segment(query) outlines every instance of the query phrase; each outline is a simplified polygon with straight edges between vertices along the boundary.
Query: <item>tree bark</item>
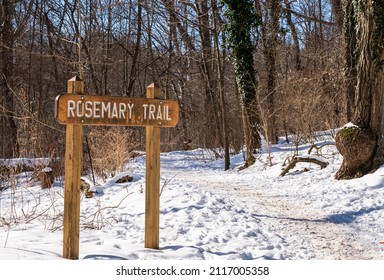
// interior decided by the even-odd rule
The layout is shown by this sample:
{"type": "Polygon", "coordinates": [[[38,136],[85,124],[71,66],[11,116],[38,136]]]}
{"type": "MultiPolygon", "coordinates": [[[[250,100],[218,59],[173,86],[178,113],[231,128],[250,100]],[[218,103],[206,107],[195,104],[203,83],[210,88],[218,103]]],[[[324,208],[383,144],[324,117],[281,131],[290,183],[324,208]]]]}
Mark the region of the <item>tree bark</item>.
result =
{"type": "Polygon", "coordinates": [[[259,1],[256,1],[256,9],[261,22],[261,30],[263,45],[263,51],[267,75],[266,107],[265,114],[261,117],[266,119],[267,126],[266,130],[267,136],[272,145],[278,143],[278,136],[276,122],[276,113],[275,102],[277,75],[276,67],[277,45],[278,41],[279,23],[281,12],[281,6],[280,1],[274,0],[265,3],[264,12],[264,17],[259,1]]]}
{"type": "Polygon", "coordinates": [[[344,28],[343,30],[346,49],[345,50],[345,60],[346,64],[345,75],[345,85],[346,91],[345,91],[347,103],[346,104],[346,109],[347,119],[349,122],[352,118],[355,102],[355,90],[357,82],[357,67],[358,59],[359,55],[357,47],[357,36],[355,31],[356,27],[355,10],[352,1],[343,0],[344,22],[344,28]]]}
{"type": "MultiPolygon", "coordinates": [[[[220,123],[219,110],[220,110],[219,106],[218,97],[215,93],[215,89],[217,84],[213,71],[213,63],[214,59],[212,47],[212,42],[213,40],[210,25],[208,2],[207,0],[196,0],[196,5],[198,17],[198,26],[202,48],[201,53],[202,62],[200,64],[201,73],[204,84],[205,95],[206,103],[205,101],[206,122],[205,126],[208,130],[213,132],[213,136],[221,141],[220,145],[223,146],[220,135],[222,135],[220,123]]],[[[205,146],[209,148],[212,144],[212,135],[206,134],[205,146]]]]}
{"type": "Polygon", "coordinates": [[[345,127],[336,134],[336,147],[343,156],[343,162],[340,168],[337,172],[335,176],[336,179],[349,179],[361,177],[371,171],[373,162],[372,161],[376,144],[375,136],[370,128],[362,128],[355,126],[350,127],[345,127]]]}
{"type": "Polygon", "coordinates": [[[15,11],[14,1],[4,0],[1,5],[0,22],[2,25],[0,35],[0,48],[1,66],[0,89],[1,93],[0,100],[0,107],[1,145],[1,158],[11,158],[19,156],[19,147],[17,139],[17,126],[14,117],[14,101],[11,86],[13,71],[13,56],[14,42],[12,21],[15,11]]]}
{"type": "MultiPolygon", "coordinates": [[[[341,31],[343,27],[344,18],[343,17],[343,8],[342,1],[344,0],[331,0],[332,10],[335,17],[336,22],[340,30],[341,31]]],[[[286,1],[288,0],[284,0],[286,1]]],[[[348,2],[350,2],[349,0],[348,2]]]]}
{"type": "Polygon", "coordinates": [[[216,0],[213,0],[212,3],[213,27],[214,27],[212,31],[214,40],[215,52],[216,66],[219,83],[218,84],[218,89],[220,98],[221,112],[221,119],[222,135],[224,150],[224,170],[228,170],[230,167],[230,153],[229,134],[227,120],[227,114],[225,97],[224,92],[224,69],[223,65],[225,60],[225,53],[223,50],[223,56],[220,58],[219,38],[218,29],[218,23],[217,25],[218,20],[217,9],[218,9],[217,5],[216,0]]]}
{"type": "Polygon", "coordinates": [[[337,179],[346,179],[360,177],[366,174],[383,163],[383,120],[384,116],[383,105],[383,70],[382,63],[384,56],[384,44],[383,35],[384,21],[382,20],[384,16],[383,1],[377,1],[369,0],[367,1],[357,0],[353,2],[353,15],[356,20],[356,29],[357,47],[359,50],[359,57],[357,67],[357,84],[355,96],[355,101],[354,112],[352,117],[353,127],[349,126],[345,127],[338,132],[336,138],[336,146],[344,157],[342,165],[336,176],[337,179]]]}
{"type": "Polygon", "coordinates": [[[140,50],[142,33],[142,20],[143,22],[142,15],[142,4],[139,0],[138,2],[138,6],[137,17],[138,17],[137,22],[137,31],[136,40],[133,57],[132,56],[131,67],[129,73],[130,73],[126,94],[128,96],[133,96],[133,88],[135,81],[136,83],[137,78],[136,67],[137,69],[138,59],[140,50]]]}
{"type": "Polygon", "coordinates": [[[245,168],[253,164],[255,161],[254,153],[261,145],[261,141],[259,133],[260,123],[260,116],[257,101],[257,94],[258,84],[256,78],[256,69],[254,66],[253,52],[254,48],[250,35],[252,26],[258,25],[258,20],[253,8],[251,1],[247,0],[238,1],[230,0],[225,0],[224,2],[227,6],[226,16],[229,20],[229,32],[230,36],[229,40],[230,46],[233,52],[236,81],[237,88],[241,101],[243,116],[244,135],[246,146],[246,153],[244,167],[245,168]]]}
{"type": "Polygon", "coordinates": [[[301,62],[300,47],[299,38],[298,36],[296,27],[292,20],[291,8],[289,0],[284,0],[286,9],[286,15],[287,23],[290,29],[292,36],[294,45],[293,45],[295,53],[294,55],[295,59],[294,58],[295,63],[295,67],[296,71],[300,71],[302,67],[301,66],[301,62]]]}

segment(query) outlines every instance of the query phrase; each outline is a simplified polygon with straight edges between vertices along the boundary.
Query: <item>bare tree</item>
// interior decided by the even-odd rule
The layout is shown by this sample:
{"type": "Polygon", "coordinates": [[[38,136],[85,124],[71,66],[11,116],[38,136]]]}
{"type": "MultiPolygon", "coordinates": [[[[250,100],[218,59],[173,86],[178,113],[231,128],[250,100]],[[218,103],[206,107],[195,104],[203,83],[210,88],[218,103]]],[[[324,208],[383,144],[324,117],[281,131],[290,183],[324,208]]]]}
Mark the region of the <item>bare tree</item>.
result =
{"type": "Polygon", "coordinates": [[[276,120],[276,114],[277,110],[275,103],[277,84],[277,73],[276,66],[277,54],[278,36],[280,28],[280,24],[279,24],[281,13],[281,1],[273,0],[263,2],[263,8],[261,5],[260,1],[255,1],[255,5],[261,22],[260,25],[264,58],[267,75],[265,99],[264,103],[267,108],[262,111],[266,113],[262,118],[266,118],[266,133],[267,133],[266,137],[267,141],[276,144],[278,140],[278,134],[276,120]]]}
{"type": "Polygon", "coordinates": [[[292,16],[292,10],[291,5],[289,0],[284,0],[285,6],[285,13],[287,21],[287,23],[290,29],[292,35],[294,47],[295,55],[294,53],[295,60],[294,58],[295,63],[295,67],[296,71],[300,71],[302,66],[301,65],[300,48],[300,44],[297,29],[293,21],[292,16]]]}
{"type": "MultiPolygon", "coordinates": [[[[56,95],[65,92],[67,80],[83,69],[87,94],[106,94],[138,97],[144,95],[146,86],[154,80],[160,84],[167,98],[178,99],[181,107],[180,125],[161,136],[168,149],[197,147],[224,148],[226,161],[225,168],[229,168],[229,148],[234,148],[238,153],[246,143],[246,166],[255,162],[254,152],[260,145],[260,105],[257,96],[268,97],[268,105],[261,108],[269,117],[268,131],[273,131],[267,138],[273,141],[285,126],[288,132],[305,131],[331,126],[334,113],[321,114],[312,110],[320,104],[327,105],[321,107],[344,111],[348,108],[330,104],[352,99],[352,88],[358,84],[351,79],[349,95],[340,96],[343,81],[337,74],[341,59],[335,49],[339,41],[335,26],[339,26],[339,2],[343,4],[343,16],[347,10],[355,15],[356,5],[345,5],[352,1],[332,1],[334,16],[328,16],[331,11],[330,2],[322,0],[292,1],[228,1],[227,5],[220,1],[197,0],[190,1],[148,0],[27,1],[3,0],[0,6],[0,65],[1,69],[0,86],[0,145],[2,157],[18,156],[18,150],[28,156],[47,156],[53,151],[62,153],[61,146],[63,127],[57,124],[52,113],[56,95]],[[234,39],[223,31],[224,23],[231,19],[223,14],[230,2],[241,7],[233,16],[239,16],[233,34],[244,39],[243,49],[225,48],[234,39]],[[300,94],[308,96],[311,102],[298,98],[300,94]],[[311,113],[305,121],[299,121],[303,115],[311,113]],[[81,4],[81,16],[78,11],[77,3],[81,4]],[[291,104],[290,109],[282,104],[291,104]],[[259,11],[259,17],[255,12],[256,7],[259,11]]],[[[348,63],[347,73],[352,73],[356,62],[356,48],[353,41],[349,41],[350,50],[346,52],[355,62],[348,63]]],[[[138,143],[143,143],[143,132],[136,128],[130,136],[138,143]]],[[[349,29],[345,28],[344,35],[354,30],[356,23],[352,22],[349,29]]]]}
{"type": "Polygon", "coordinates": [[[218,28],[220,21],[218,13],[218,7],[216,1],[212,1],[213,30],[213,34],[215,55],[216,65],[218,80],[218,89],[220,98],[221,114],[222,135],[225,155],[224,156],[225,161],[224,164],[224,170],[228,170],[230,167],[230,149],[229,136],[226,104],[224,88],[224,63],[226,56],[225,50],[221,54],[219,44],[219,32],[218,28]]]}

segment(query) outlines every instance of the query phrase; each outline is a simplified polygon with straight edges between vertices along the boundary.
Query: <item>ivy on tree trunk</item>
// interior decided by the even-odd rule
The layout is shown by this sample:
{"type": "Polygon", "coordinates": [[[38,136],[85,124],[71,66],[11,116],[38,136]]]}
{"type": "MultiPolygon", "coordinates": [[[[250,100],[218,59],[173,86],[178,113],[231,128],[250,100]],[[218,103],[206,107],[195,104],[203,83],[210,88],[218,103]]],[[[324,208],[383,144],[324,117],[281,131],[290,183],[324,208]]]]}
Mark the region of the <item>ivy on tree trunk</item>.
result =
{"type": "Polygon", "coordinates": [[[255,159],[253,154],[256,148],[260,148],[260,136],[258,132],[258,128],[260,123],[256,96],[257,92],[256,70],[254,66],[253,54],[254,48],[251,38],[251,31],[253,27],[257,27],[259,23],[258,17],[256,15],[253,1],[247,0],[222,0],[226,7],[225,15],[228,20],[227,29],[229,41],[229,46],[232,51],[235,67],[236,83],[241,100],[243,109],[243,114],[244,132],[246,144],[246,161],[244,167],[254,164],[255,159]]]}

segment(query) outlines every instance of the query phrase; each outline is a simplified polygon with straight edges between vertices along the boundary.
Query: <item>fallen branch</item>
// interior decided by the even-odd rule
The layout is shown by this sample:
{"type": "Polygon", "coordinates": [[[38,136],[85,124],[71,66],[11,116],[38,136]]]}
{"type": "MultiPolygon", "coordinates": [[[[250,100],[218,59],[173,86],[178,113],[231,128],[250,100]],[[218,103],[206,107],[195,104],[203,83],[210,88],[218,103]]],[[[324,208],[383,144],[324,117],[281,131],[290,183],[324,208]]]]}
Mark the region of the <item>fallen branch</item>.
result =
{"type": "Polygon", "coordinates": [[[319,146],[318,146],[315,144],[312,145],[308,151],[308,154],[311,154],[313,149],[316,149],[316,152],[319,157],[321,154],[321,149],[326,146],[331,146],[329,145],[335,146],[336,144],[332,142],[333,143],[325,143],[319,146]]]}
{"type": "Polygon", "coordinates": [[[327,167],[329,163],[320,158],[313,156],[294,156],[287,166],[288,167],[284,168],[280,175],[280,176],[284,176],[287,173],[293,168],[295,167],[297,163],[301,162],[308,163],[312,163],[320,165],[321,169],[327,167]]]}

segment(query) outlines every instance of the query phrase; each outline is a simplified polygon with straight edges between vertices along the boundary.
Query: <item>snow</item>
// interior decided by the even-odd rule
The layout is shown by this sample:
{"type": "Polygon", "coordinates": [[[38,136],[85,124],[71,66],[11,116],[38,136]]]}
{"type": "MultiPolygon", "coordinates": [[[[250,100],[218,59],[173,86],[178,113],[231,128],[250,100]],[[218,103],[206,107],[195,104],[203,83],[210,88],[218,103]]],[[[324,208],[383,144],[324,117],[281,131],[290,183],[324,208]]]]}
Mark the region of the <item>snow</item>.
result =
{"type": "MultiPolygon", "coordinates": [[[[329,162],[328,167],[321,169],[317,164],[301,163],[283,177],[279,176],[285,159],[294,155],[295,147],[290,144],[280,144],[271,147],[273,166],[269,166],[268,153],[258,153],[255,165],[240,171],[243,155],[239,154],[231,156],[231,169],[223,172],[223,159],[216,160],[209,150],[200,149],[165,153],[161,155],[160,250],[144,249],[145,183],[145,156],[138,157],[127,164],[126,171],[105,182],[100,182],[90,189],[96,193],[93,198],[81,197],[80,232],[80,259],[147,260],[375,260],[384,259],[384,198],[384,167],[359,179],[338,181],[333,178],[343,159],[333,145],[323,146],[320,159],[329,162]],[[131,182],[116,184],[117,179],[127,175],[134,177],[131,182]]],[[[32,172],[24,172],[6,181],[1,181],[1,187],[7,185],[12,186],[0,192],[0,260],[61,260],[63,239],[62,225],[63,205],[63,178],[57,179],[51,189],[41,189],[38,180],[32,180],[32,172]]],[[[299,148],[299,156],[306,156],[311,144],[301,144],[299,148]]],[[[322,138],[318,143],[328,143],[330,139],[322,138]]],[[[87,182],[92,185],[92,180],[86,177],[87,182]]]]}
{"type": "Polygon", "coordinates": [[[46,167],[42,169],[42,172],[47,172],[45,173],[53,172],[53,169],[50,167],[46,167]]]}
{"type": "Polygon", "coordinates": [[[296,158],[301,159],[312,159],[320,162],[327,163],[327,162],[324,158],[310,154],[305,154],[307,155],[297,156],[296,157],[296,158]]]}
{"type": "Polygon", "coordinates": [[[357,128],[359,127],[351,122],[349,122],[342,127],[344,128],[357,128]]]}

